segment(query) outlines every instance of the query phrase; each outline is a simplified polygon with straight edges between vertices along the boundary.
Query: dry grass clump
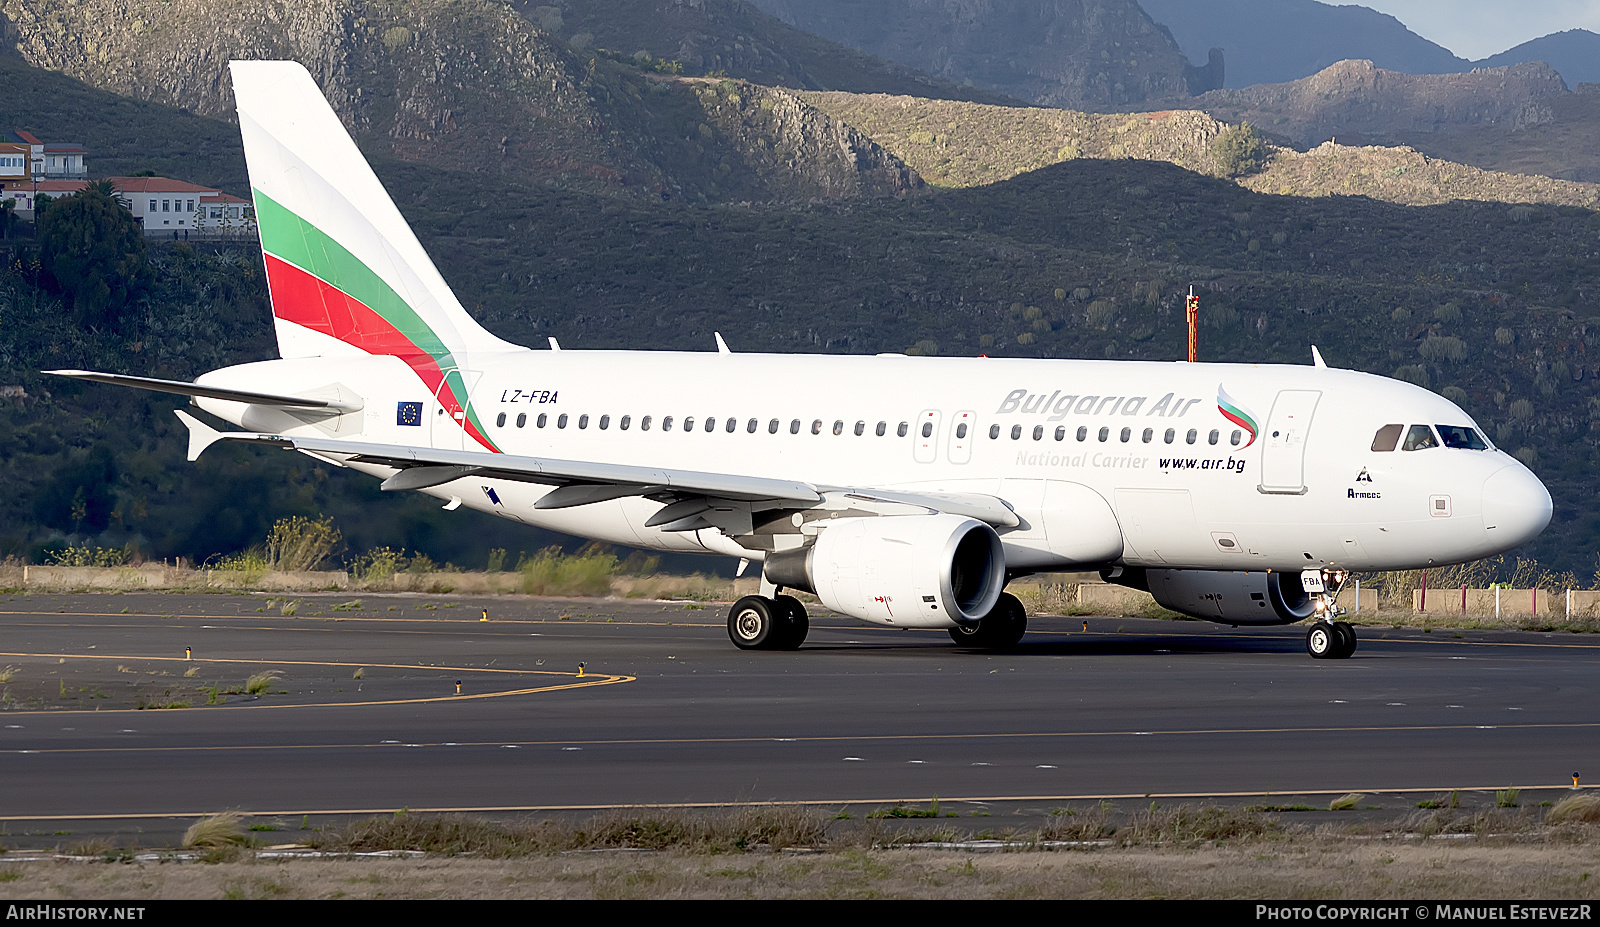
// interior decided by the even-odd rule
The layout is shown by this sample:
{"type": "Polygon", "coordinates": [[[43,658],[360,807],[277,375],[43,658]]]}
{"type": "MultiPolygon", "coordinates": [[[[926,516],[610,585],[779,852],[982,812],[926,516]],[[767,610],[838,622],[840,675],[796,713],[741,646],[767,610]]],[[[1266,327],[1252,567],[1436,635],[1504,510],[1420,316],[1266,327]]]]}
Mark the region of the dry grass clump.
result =
{"type": "Polygon", "coordinates": [[[776,805],[738,809],[698,812],[669,809],[619,809],[599,814],[569,828],[552,822],[506,823],[454,816],[422,816],[400,813],[388,818],[372,818],[321,835],[314,841],[319,849],[332,852],[364,852],[403,849],[450,855],[470,853],[483,858],[508,858],[573,850],[622,849],[676,850],[708,854],[745,851],[762,845],[774,849],[823,846],[827,839],[827,822],[816,812],[798,807],[776,805]]]}
{"type": "Polygon", "coordinates": [[[1049,821],[1040,828],[1038,835],[1039,841],[1088,841],[1101,840],[1112,836],[1116,829],[1110,821],[1110,808],[1105,802],[1088,809],[1061,809],[1054,813],[1049,821]]]}
{"type": "Polygon", "coordinates": [[[1129,815],[1123,827],[1114,832],[1116,839],[1122,844],[1174,844],[1260,837],[1283,830],[1276,816],[1251,812],[1246,809],[1190,804],[1162,807],[1152,804],[1151,808],[1129,815]]]}
{"type": "Polygon", "coordinates": [[[201,818],[188,828],[183,837],[182,847],[192,849],[225,849],[242,846],[248,841],[242,826],[242,814],[230,811],[201,818]]]}
{"type": "Polygon", "coordinates": [[[1545,815],[1544,822],[1549,825],[1556,825],[1573,823],[1592,824],[1600,823],[1600,796],[1593,793],[1579,793],[1564,798],[1555,804],[1545,815]]]}
{"type": "Polygon", "coordinates": [[[1527,809],[1514,810],[1501,807],[1469,811],[1445,808],[1429,811],[1421,811],[1408,815],[1391,828],[1392,832],[1416,834],[1427,837],[1443,834],[1470,834],[1480,837],[1501,836],[1523,834],[1533,830],[1539,823],[1537,816],[1527,809]]]}
{"type": "Polygon", "coordinates": [[[245,690],[248,694],[257,695],[266,692],[271,686],[282,677],[281,672],[274,670],[252,675],[247,678],[245,685],[245,690]]]}

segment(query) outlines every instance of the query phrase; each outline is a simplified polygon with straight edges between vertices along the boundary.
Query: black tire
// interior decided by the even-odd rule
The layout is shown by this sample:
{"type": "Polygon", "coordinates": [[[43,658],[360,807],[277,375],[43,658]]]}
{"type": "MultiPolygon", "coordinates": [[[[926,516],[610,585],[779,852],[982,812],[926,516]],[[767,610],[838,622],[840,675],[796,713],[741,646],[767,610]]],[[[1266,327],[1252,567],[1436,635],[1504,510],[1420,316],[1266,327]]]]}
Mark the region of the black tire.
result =
{"type": "Polygon", "coordinates": [[[1357,636],[1352,626],[1345,622],[1333,622],[1332,627],[1338,639],[1338,646],[1333,658],[1338,659],[1346,659],[1353,655],[1357,647],[1357,636]]]}
{"type": "Polygon", "coordinates": [[[1306,643],[1306,650],[1313,659],[1334,659],[1340,644],[1339,634],[1332,625],[1324,621],[1316,621],[1307,628],[1306,643]]]}
{"type": "Polygon", "coordinates": [[[1018,645],[1026,631],[1027,621],[1025,609],[1020,600],[1010,593],[1002,593],[989,617],[1003,617],[1003,623],[995,628],[995,636],[990,646],[1000,648],[1009,648],[1018,645]]]}
{"type": "Polygon", "coordinates": [[[734,645],[744,650],[771,649],[785,638],[783,632],[789,624],[788,616],[783,614],[778,603],[761,596],[747,596],[738,600],[730,610],[728,621],[729,636],[734,645]]]}
{"type": "Polygon", "coordinates": [[[774,602],[787,619],[780,642],[774,645],[774,649],[793,650],[799,648],[804,641],[809,631],[809,620],[806,608],[797,598],[781,594],[774,597],[774,602]]]}
{"type": "Polygon", "coordinates": [[[959,625],[948,632],[953,641],[960,645],[989,648],[1008,648],[1016,645],[1025,634],[1027,621],[1024,607],[1014,595],[1002,593],[993,609],[976,625],[959,625]]]}
{"type": "Polygon", "coordinates": [[[977,623],[958,625],[947,630],[948,634],[956,644],[971,647],[988,647],[984,622],[977,623]]]}

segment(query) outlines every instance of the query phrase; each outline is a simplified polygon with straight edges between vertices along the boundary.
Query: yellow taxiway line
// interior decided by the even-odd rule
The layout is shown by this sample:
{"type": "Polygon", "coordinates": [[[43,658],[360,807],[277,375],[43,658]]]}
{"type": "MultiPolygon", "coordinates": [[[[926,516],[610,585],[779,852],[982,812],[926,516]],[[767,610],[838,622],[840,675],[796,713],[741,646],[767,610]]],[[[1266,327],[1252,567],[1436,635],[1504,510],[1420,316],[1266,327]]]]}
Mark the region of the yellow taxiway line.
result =
{"type": "MultiPolygon", "coordinates": [[[[1,652],[0,657],[172,662],[188,664],[246,664],[254,666],[307,666],[349,668],[390,668],[412,670],[431,670],[450,673],[487,673],[511,675],[568,677],[575,681],[553,685],[462,695],[435,696],[405,699],[285,704],[214,706],[237,710],[292,709],[338,707],[361,707],[479,700],[596,687],[635,681],[637,677],[616,674],[586,673],[582,676],[568,672],[482,667],[461,667],[440,665],[355,662],[219,658],[192,658],[164,656],[97,654],[1,652]]],[[[98,714],[159,711],[163,709],[57,709],[25,712],[29,715],[98,714]]]]}

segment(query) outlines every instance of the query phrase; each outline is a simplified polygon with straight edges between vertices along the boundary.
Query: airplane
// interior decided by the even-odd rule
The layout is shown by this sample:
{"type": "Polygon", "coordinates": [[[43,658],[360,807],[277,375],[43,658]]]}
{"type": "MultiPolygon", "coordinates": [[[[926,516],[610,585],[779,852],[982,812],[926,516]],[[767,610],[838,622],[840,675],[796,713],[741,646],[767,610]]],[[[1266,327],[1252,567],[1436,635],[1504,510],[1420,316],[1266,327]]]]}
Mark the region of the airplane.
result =
{"type": "Polygon", "coordinates": [[[514,521],[629,547],[726,556],[761,565],[760,593],[736,601],[727,617],[730,640],[744,650],[798,649],[809,631],[806,609],[784,589],[811,592],[830,610],[883,627],[945,629],[956,643],[978,648],[1010,648],[1022,638],[1028,618],[1007,582],[1044,571],[1098,571],[1106,581],[1145,590],[1169,610],[1231,626],[1309,622],[1305,648],[1315,659],[1349,658],[1357,639],[1336,600],[1350,572],[1418,569],[1492,556],[1533,540],[1551,520],[1552,498],[1539,480],[1451,401],[1411,384],[1326,365],[1313,347],[1313,365],[734,353],[717,333],[716,352],[622,351],[529,350],[489,334],[461,306],[306,70],[294,61],[230,62],[280,357],[211,371],[192,383],[70,369],[51,374],[188,395],[195,407],[245,431],[220,431],[181,409],[191,461],[219,440],[286,448],[381,479],[383,490],[416,492],[514,521]]]}

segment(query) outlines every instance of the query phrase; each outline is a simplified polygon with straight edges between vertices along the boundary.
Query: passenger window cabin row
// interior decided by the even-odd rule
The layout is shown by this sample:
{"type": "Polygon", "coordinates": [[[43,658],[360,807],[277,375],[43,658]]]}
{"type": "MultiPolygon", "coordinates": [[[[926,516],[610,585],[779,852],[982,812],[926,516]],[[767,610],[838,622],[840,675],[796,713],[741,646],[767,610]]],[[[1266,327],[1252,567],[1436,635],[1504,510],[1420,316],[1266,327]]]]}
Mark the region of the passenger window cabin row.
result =
{"type": "MultiPolygon", "coordinates": [[[[655,426],[665,433],[674,430],[675,424],[683,432],[695,432],[697,419],[693,416],[685,416],[678,424],[674,416],[663,416],[657,421],[654,416],[646,415],[639,418],[637,423],[639,431],[650,431],[655,426]]],[[[700,430],[710,434],[719,430],[719,419],[715,416],[704,418],[700,430]]],[[[729,417],[721,420],[721,431],[731,434],[739,430],[738,418],[729,417]]],[[[633,427],[635,421],[631,415],[622,415],[616,422],[619,430],[626,431],[633,427]]],[[[554,416],[554,424],[557,429],[566,429],[571,421],[569,414],[563,413],[554,416]]],[[[542,429],[551,424],[551,416],[547,413],[539,413],[534,421],[534,427],[542,429]]],[[[609,430],[613,421],[609,414],[599,415],[597,423],[598,430],[609,430]]],[[[757,418],[749,418],[744,425],[745,433],[755,434],[761,426],[757,418]]],[[[579,414],[576,418],[576,427],[581,430],[587,429],[592,421],[589,414],[579,414]]],[[[774,418],[767,422],[766,429],[769,434],[777,434],[782,428],[781,420],[774,418]]],[[[812,420],[809,432],[815,436],[824,433],[824,420],[812,420]]],[[[790,434],[801,434],[803,423],[800,418],[789,421],[788,430],[790,434]]],[[[843,435],[847,425],[842,419],[832,422],[832,435],[843,435]]],[[[517,413],[513,424],[519,429],[528,426],[528,413],[517,413]]],[[[866,421],[857,421],[853,427],[854,436],[864,436],[868,427],[866,421]]],[[[877,437],[886,436],[889,423],[880,420],[873,429],[877,437]]],[[[896,429],[897,437],[905,437],[909,432],[909,422],[900,422],[896,429]]],[[[496,417],[496,427],[506,427],[509,415],[502,411],[496,417]]],[[[924,437],[931,435],[932,423],[923,423],[924,437]]]]}
{"type": "MultiPolygon", "coordinates": [[[[1111,427],[1101,426],[1096,433],[1097,440],[1102,443],[1110,441],[1112,433],[1111,427]]],[[[1120,443],[1132,442],[1134,430],[1130,427],[1124,427],[1117,433],[1120,443]]],[[[1184,435],[1184,443],[1192,445],[1198,442],[1201,431],[1190,428],[1184,435]]],[[[1140,434],[1141,443],[1149,444],[1155,440],[1155,429],[1146,427],[1140,434]]],[[[1220,444],[1222,432],[1217,429],[1211,429],[1206,438],[1207,444],[1214,445],[1220,444]]],[[[1176,441],[1178,433],[1176,429],[1166,428],[1162,436],[1163,443],[1172,444],[1176,441]]],[[[1053,437],[1056,442],[1065,441],[1068,433],[1067,426],[1059,426],[1054,429],[1053,437]]],[[[1091,430],[1086,426],[1078,426],[1075,436],[1077,442],[1086,442],[1091,430]]],[[[1031,437],[1035,441],[1043,440],[1046,432],[1045,425],[1033,426],[1031,437]]],[[[1021,440],[1024,432],[1024,425],[1013,425],[1009,432],[1012,440],[1021,440]]],[[[1242,431],[1234,429],[1229,436],[1229,445],[1238,446],[1243,440],[1242,431]]],[[[990,427],[989,436],[992,440],[1000,438],[1002,427],[997,424],[990,427]]]]}
{"type": "MultiPolygon", "coordinates": [[[[674,416],[663,416],[657,425],[653,416],[645,415],[638,420],[638,430],[649,431],[654,426],[665,432],[673,431],[675,424],[674,416]]],[[[739,430],[738,418],[721,419],[721,431],[731,434],[739,430]]],[[[716,416],[702,419],[701,431],[712,433],[718,430],[719,420],[716,416]]],[[[568,413],[560,413],[553,418],[556,429],[566,429],[572,419],[568,413]]],[[[534,421],[534,427],[542,429],[552,423],[550,413],[539,413],[534,421]]],[[[695,430],[697,418],[689,416],[682,419],[680,429],[686,432],[695,430]]],[[[759,419],[751,418],[744,423],[745,433],[754,434],[760,429],[759,419]]],[[[814,435],[823,434],[825,421],[818,419],[810,422],[809,431],[814,435]]],[[[617,421],[618,428],[626,432],[634,423],[631,415],[623,415],[617,421]]],[[[768,434],[777,434],[782,429],[781,420],[774,418],[766,423],[768,434]]],[[[854,435],[863,436],[869,427],[864,420],[857,420],[851,430],[854,435]]],[[[801,434],[803,425],[802,419],[792,419],[788,425],[789,434],[801,434]]],[[[835,420],[830,428],[833,435],[843,435],[846,429],[845,420],[835,420]]],[[[1121,443],[1130,443],[1134,430],[1124,426],[1117,435],[1121,443]]],[[[1075,435],[1077,442],[1087,442],[1090,432],[1088,426],[1079,426],[1075,435]]],[[[1184,437],[1185,444],[1196,444],[1199,439],[1199,429],[1189,429],[1184,437]]],[[[1112,429],[1102,426],[1097,433],[1098,441],[1104,443],[1111,440],[1112,429]]],[[[587,414],[579,414],[575,426],[581,430],[589,428],[591,417],[587,414]]],[[[1162,436],[1164,443],[1173,444],[1177,437],[1177,429],[1167,428],[1162,436]]],[[[933,437],[933,422],[923,422],[919,430],[923,438],[933,437]]],[[[611,415],[600,415],[597,424],[599,430],[608,430],[612,422],[611,415]]],[[[909,422],[900,422],[894,431],[897,437],[906,437],[910,430],[909,422]]],[[[1065,441],[1068,433],[1066,425],[1054,428],[1054,441],[1065,441]]],[[[1144,428],[1141,435],[1142,443],[1152,443],[1156,434],[1153,428],[1144,428]]],[[[889,423],[880,420],[872,431],[877,436],[886,436],[889,423]]],[[[1021,440],[1025,426],[1015,424],[1010,430],[1011,440],[1021,440]]],[[[528,413],[517,413],[514,423],[516,428],[524,428],[528,423],[528,413]]],[[[1043,425],[1032,428],[1032,440],[1043,441],[1046,431],[1043,425]]],[[[1221,432],[1213,428],[1207,436],[1207,444],[1220,444],[1221,432]]],[[[1229,443],[1237,447],[1243,439],[1241,430],[1233,430],[1229,436],[1229,443]]],[[[967,438],[968,424],[958,423],[955,436],[958,440],[967,438]]],[[[1000,438],[1003,428],[997,424],[990,427],[989,436],[992,441],[1000,438]]],[[[496,419],[496,427],[507,427],[508,413],[500,412],[496,419]]]]}

